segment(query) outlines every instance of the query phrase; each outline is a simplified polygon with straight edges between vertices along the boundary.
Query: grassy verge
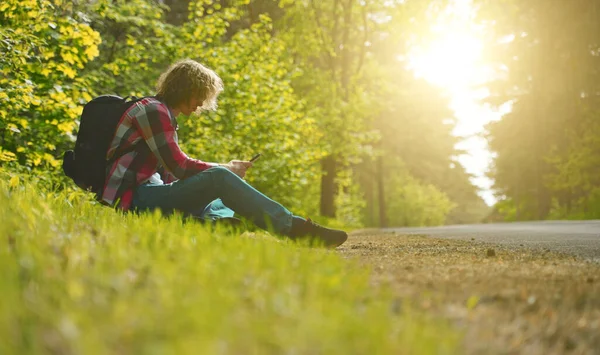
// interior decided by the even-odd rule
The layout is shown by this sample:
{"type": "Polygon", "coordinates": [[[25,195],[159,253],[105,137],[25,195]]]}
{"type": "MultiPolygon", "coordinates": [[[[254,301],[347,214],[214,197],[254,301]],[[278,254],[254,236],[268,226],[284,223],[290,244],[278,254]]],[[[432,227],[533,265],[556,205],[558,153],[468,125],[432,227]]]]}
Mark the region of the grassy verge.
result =
{"type": "Polygon", "coordinates": [[[391,286],[398,299],[410,303],[419,310],[445,317],[465,333],[462,351],[468,354],[598,354],[600,347],[600,265],[569,255],[542,250],[491,246],[483,243],[413,236],[368,233],[352,235],[339,251],[349,259],[355,259],[373,268],[373,283],[391,286]]]}
{"type": "Polygon", "coordinates": [[[240,237],[217,231],[209,232],[196,223],[183,224],[178,218],[162,218],[158,215],[135,216],[118,214],[108,208],[94,204],[81,194],[44,192],[38,186],[13,180],[10,188],[8,182],[0,182],[0,296],[0,354],[7,354],[230,354],[277,353],[312,354],[455,353],[460,336],[443,322],[397,307],[392,293],[384,287],[372,287],[369,269],[343,259],[335,252],[311,249],[255,234],[240,237]]]}

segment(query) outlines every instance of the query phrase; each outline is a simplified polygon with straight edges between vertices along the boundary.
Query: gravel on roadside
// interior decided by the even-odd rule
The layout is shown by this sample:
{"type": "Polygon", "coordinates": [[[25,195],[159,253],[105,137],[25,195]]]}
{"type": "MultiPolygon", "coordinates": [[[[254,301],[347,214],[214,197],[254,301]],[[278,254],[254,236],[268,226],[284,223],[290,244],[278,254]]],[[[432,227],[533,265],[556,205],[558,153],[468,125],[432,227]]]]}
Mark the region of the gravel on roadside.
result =
{"type": "Polygon", "coordinates": [[[337,249],[343,257],[355,259],[373,269],[373,283],[388,284],[396,294],[399,302],[408,302],[414,306],[448,319],[465,333],[465,354],[600,354],[600,265],[572,256],[549,251],[491,245],[480,242],[430,238],[423,236],[356,232],[351,234],[348,241],[337,249]]]}

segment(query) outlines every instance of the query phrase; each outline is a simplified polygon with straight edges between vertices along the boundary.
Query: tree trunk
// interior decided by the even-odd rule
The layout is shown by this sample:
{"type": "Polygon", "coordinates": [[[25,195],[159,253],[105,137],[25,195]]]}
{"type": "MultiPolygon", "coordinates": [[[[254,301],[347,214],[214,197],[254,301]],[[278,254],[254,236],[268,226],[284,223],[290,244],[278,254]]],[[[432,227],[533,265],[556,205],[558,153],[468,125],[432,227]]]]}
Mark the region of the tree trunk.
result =
{"type": "Polygon", "coordinates": [[[336,185],[335,181],[336,173],[336,161],[335,157],[330,155],[321,160],[322,175],[321,180],[321,189],[320,212],[322,216],[334,218],[336,213],[334,200],[336,193],[336,185]]]}
{"type": "Polygon", "coordinates": [[[377,163],[377,176],[379,204],[379,222],[380,228],[387,228],[386,204],[385,199],[384,178],[383,163],[383,158],[379,156],[377,163]]]}
{"type": "MultiPolygon", "coordinates": [[[[364,173],[365,189],[367,223],[367,226],[376,226],[375,215],[375,194],[374,189],[375,185],[373,181],[373,174],[369,173],[365,174],[364,173]]],[[[372,161],[368,161],[364,164],[367,172],[372,172],[372,161]]]]}
{"type": "Polygon", "coordinates": [[[376,195],[375,188],[376,188],[373,171],[373,162],[369,159],[367,159],[358,165],[355,172],[355,176],[359,176],[359,183],[364,195],[365,203],[366,201],[364,212],[364,225],[367,227],[372,227],[377,226],[376,217],[376,195]]]}

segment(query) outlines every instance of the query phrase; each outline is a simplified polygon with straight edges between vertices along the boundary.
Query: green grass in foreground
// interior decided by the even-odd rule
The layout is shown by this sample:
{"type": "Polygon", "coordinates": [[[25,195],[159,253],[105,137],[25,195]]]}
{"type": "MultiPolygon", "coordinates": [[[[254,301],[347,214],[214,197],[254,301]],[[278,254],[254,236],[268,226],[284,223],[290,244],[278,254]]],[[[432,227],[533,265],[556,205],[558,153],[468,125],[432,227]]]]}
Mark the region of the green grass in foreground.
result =
{"type": "Polygon", "coordinates": [[[176,218],[165,219],[157,215],[138,216],[117,214],[111,209],[94,204],[80,194],[43,192],[33,183],[10,188],[7,182],[0,182],[0,340],[0,354],[202,354],[217,353],[236,354],[271,353],[318,354],[342,353],[347,354],[401,354],[454,353],[461,338],[445,324],[404,309],[400,312],[393,312],[394,301],[389,291],[369,285],[369,271],[343,259],[334,252],[307,248],[270,238],[246,238],[206,230],[196,223],[183,224],[176,218]]]}

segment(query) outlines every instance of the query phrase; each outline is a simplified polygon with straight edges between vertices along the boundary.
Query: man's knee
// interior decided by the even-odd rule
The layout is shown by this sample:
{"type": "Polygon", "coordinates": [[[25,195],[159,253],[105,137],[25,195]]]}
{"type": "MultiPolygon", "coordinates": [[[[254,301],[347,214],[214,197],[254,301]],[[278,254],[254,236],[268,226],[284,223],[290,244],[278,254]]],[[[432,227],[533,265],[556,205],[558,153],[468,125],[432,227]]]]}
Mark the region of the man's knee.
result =
{"type": "Polygon", "coordinates": [[[207,171],[214,175],[216,178],[221,179],[225,179],[232,176],[232,175],[235,176],[235,174],[228,169],[222,166],[219,166],[208,169],[207,171]]]}

